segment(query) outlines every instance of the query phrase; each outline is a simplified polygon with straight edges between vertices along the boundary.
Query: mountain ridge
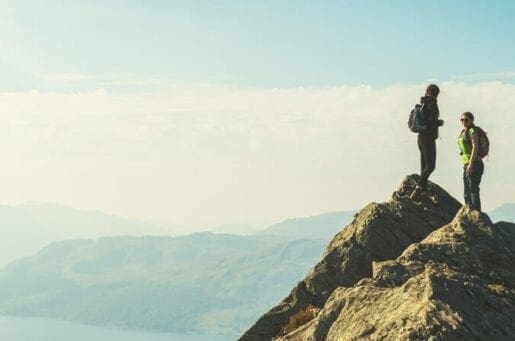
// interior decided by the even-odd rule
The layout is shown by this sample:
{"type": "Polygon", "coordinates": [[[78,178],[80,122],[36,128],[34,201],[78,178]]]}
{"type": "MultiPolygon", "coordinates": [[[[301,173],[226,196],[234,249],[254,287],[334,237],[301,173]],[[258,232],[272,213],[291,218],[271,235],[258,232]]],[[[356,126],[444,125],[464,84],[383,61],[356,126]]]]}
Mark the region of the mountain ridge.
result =
{"type": "Polygon", "coordinates": [[[329,235],[333,235],[342,229],[346,222],[350,220],[355,213],[355,211],[337,211],[333,212],[328,212],[311,216],[305,217],[290,218],[274,224],[256,233],[258,235],[268,234],[283,235],[300,235],[305,238],[324,238],[329,235]],[[316,229],[312,227],[316,225],[316,229]]]}
{"type": "MultiPolygon", "coordinates": [[[[375,308],[374,302],[380,301],[382,295],[366,296],[367,283],[380,283],[381,276],[396,272],[407,273],[410,272],[390,262],[401,257],[410,249],[457,219],[461,205],[442,188],[432,182],[429,189],[437,198],[436,204],[429,200],[419,203],[410,201],[408,196],[416,184],[418,176],[413,175],[406,177],[387,203],[370,203],[357,214],[352,222],[329,243],[321,260],[291,292],[283,301],[263,315],[241,336],[239,340],[269,340],[275,338],[282,340],[319,340],[390,339],[413,340],[419,337],[436,337],[430,340],[439,340],[439,335],[447,335],[436,324],[429,327],[429,323],[419,325],[406,323],[398,328],[404,328],[402,334],[388,333],[389,328],[396,329],[397,325],[382,323],[383,314],[373,314],[380,309],[387,311],[388,304],[375,308]],[[292,317],[299,315],[302,310],[314,306],[313,312],[315,316],[313,320],[285,334],[285,326],[292,323],[292,317]],[[376,319],[367,324],[352,323],[351,311],[366,321],[368,313],[376,319]],[[356,308],[352,310],[352,302],[356,302],[356,308]],[[367,305],[369,311],[359,308],[367,305]],[[430,332],[423,332],[426,326],[430,332]]],[[[513,244],[503,256],[513,261],[513,244]]],[[[509,309],[513,309],[513,298],[508,303],[509,309]]],[[[506,330],[500,329],[499,336],[505,335],[506,330]]],[[[457,324],[447,323],[447,329],[457,324]]],[[[513,229],[515,225],[507,223],[497,223],[506,224],[513,229]]],[[[414,290],[413,295],[423,295],[414,290]]],[[[460,226],[459,222],[451,226],[460,226]]],[[[447,251],[452,255],[453,249],[447,251]]]]}
{"type": "Polygon", "coordinates": [[[176,237],[156,236],[144,236],[101,237],[95,240],[65,240],[48,245],[35,255],[15,260],[0,271],[0,313],[12,316],[33,316],[50,317],[95,325],[163,332],[180,332],[206,334],[223,334],[235,337],[268,306],[279,299],[308,269],[310,265],[318,259],[327,239],[294,239],[290,237],[273,235],[245,236],[207,232],[200,232],[189,235],[176,237]],[[258,292],[259,298],[252,297],[258,292]]]}
{"type": "Polygon", "coordinates": [[[500,222],[493,224],[488,216],[464,207],[457,214],[453,221],[434,231],[419,243],[411,244],[397,259],[373,263],[373,273],[371,277],[362,279],[352,287],[340,287],[335,290],[317,317],[297,330],[276,339],[281,340],[348,340],[361,337],[367,339],[430,340],[478,339],[507,340],[515,334],[515,295],[515,277],[513,272],[515,239],[515,224],[500,222]]]}

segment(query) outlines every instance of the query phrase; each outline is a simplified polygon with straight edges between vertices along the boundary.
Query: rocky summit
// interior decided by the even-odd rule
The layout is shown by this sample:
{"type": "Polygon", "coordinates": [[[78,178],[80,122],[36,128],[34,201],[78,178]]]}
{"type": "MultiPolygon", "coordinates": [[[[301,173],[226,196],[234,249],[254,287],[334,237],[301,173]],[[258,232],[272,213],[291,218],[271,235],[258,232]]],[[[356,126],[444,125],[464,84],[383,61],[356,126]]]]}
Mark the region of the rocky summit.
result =
{"type": "Polygon", "coordinates": [[[408,196],[416,184],[417,175],[406,178],[388,202],[370,204],[361,210],[350,224],[334,237],[327,247],[320,261],[283,301],[262,316],[240,339],[247,340],[513,340],[515,334],[515,224],[504,222],[492,223],[487,215],[464,208],[442,188],[431,182],[429,189],[437,200],[410,201],[408,196]],[[304,322],[292,325],[292,321],[308,307],[313,316],[304,322]]]}

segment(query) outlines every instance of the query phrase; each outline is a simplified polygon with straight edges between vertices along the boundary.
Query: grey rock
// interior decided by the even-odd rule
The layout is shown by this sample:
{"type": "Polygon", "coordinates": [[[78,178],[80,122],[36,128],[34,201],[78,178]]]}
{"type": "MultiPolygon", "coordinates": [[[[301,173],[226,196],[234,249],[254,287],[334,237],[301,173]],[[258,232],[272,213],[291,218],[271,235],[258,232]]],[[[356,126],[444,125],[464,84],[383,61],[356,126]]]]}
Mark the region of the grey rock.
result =
{"type": "MultiPolygon", "coordinates": [[[[409,199],[409,195],[416,185],[419,176],[413,175],[405,178],[387,203],[372,203],[363,208],[349,225],[334,237],[325,250],[321,260],[291,292],[284,300],[267,312],[241,336],[240,340],[269,340],[279,335],[291,316],[310,304],[322,308],[330,296],[334,296],[337,288],[354,286],[360,279],[372,276],[372,263],[396,258],[412,243],[420,241],[439,227],[450,222],[460,207],[459,203],[443,189],[434,183],[429,183],[429,190],[437,199],[437,203],[429,202],[414,202],[409,199]]],[[[394,285],[404,280],[402,271],[389,274],[385,273],[384,285],[394,285]]],[[[331,323],[324,323],[312,338],[314,340],[323,340],[331,323]]],[[[336,314],[329,314],[329,319],[336,319],[336,314]]]]}

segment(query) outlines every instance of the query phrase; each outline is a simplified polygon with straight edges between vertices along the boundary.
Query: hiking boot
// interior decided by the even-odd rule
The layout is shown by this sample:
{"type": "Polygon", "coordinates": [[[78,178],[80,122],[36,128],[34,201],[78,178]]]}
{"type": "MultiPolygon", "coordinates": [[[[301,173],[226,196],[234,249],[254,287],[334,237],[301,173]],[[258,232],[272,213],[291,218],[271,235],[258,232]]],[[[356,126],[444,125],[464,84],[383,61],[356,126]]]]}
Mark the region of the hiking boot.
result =
{"type": "Polygon", "coordinates": [[[411,194],[410,196],[410,200],[419,202],[423,200],[427,200],[434,204],[437,204],[438,202],[437,198],[417,185],[411,194]]]}
{"type": "Polygon", "coordinates": [[[437,198],[436,196],[429,193],[425,191],[423,191],[422,190],[421,195],[430,201],[434,204],[437,204],[438,202],[437,198]]]}
{"type": "Polygon", "coordinates": [[[417,185],[413,191],[409,196],[411,200],[416,201],[420,198],[422,192],[422,188],[417,185]]]}

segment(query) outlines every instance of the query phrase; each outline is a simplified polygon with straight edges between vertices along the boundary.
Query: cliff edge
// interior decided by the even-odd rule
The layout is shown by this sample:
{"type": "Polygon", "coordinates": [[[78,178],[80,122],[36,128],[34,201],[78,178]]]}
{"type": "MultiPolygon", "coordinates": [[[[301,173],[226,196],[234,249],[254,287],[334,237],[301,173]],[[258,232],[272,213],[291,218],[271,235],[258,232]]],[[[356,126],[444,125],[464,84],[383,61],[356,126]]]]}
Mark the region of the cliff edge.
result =
{"type": "Polygon", "coordinates": [[[513,340],[515,333],[515,224],[503,222],[493,224],[485,214],[463,208],[457,214],[453,221],[436,230],[419,243],[412,244],[395,260],[373,262],[373,277],[363,279],[351,287],[340,287],[335,290],[322,309],[314,319],[290,333],[277,339],[282,340],[433,340],[513,340]]]}
{"type": "MultiPolygon", "coordinates": [[[[433,232],[453,221],[461,205],[441,187],[433,183],[429,183],[429,190],[436,198],[436,202],[431,201],[413,202],[408,197],[419,179],[415,174],[405,178],[386,203],[371,203],[356,214],[352,222],[334,237],[327,247],[321,260],[291,292],[283,301],[266,313],[248,330],[241,336],[240,340],[269,340],[279,337],[287,339],[311,340],[323,340],[339,333],[335,330],[333,335],[329,331],[333,323],[339,321],[338,316],[344,309],[333,309],[328,307],[335,304],[335,298],[345,290],[352,290],[361,279],[373,277],[380,262],[396,259],[412,244],[420,242],[433,232]],[[314,320],[286,336],[284,328],[293,316],[309,306],[321,309],[314,320]],[[321,318],[329,314],[332,318],[321,318]]],[[[348,337],[334,336],[334,339],[348,340],[348,337]]]]}

